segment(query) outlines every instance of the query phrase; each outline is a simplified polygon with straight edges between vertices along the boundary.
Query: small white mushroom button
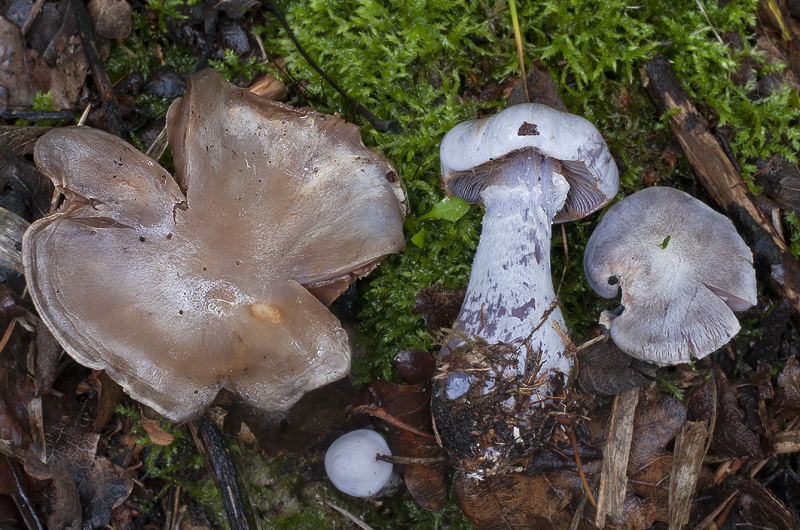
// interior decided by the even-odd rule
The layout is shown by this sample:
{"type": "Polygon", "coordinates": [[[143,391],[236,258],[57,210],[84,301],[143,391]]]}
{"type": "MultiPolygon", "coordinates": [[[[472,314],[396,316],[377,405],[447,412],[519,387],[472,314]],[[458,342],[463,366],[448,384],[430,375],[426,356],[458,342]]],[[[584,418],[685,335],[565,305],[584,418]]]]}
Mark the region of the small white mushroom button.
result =
{"type": "Polygon", "coordinates": [[[382,435],[372,430],[360,429],[346,434],[337,439],[330,447],[325,456],[325,468],[329,478],[336,488],[345,493],[352,496],[365,498],[376,497],[390,493],[399,485],[400,478],[393,470],[393,464],[376,459],[376,455],[392,455],[387,443],[382,435]]]}

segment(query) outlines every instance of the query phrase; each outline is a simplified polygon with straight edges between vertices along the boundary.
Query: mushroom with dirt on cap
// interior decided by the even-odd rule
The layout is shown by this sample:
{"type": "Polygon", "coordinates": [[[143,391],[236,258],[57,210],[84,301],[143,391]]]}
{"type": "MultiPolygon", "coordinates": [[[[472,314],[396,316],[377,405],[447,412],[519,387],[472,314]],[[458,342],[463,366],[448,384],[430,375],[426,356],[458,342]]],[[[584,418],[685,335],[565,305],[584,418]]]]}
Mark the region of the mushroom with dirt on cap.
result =
{"type": "Polygon", "coordinates": [[[258,409],[275,412],[287,409],[305,393],[348,374],[351,352],[347,334],[326,306],[357,277],[368,274],[383,257],[404,248],[402,192],[392,164],[363,145],[357,127],[335,116],[278,104],[231,85],[216,71],[206,70],[190,77],[185,97],[173,102],[166,121],[175,164],[175,176],[119,138],[87,127],[58,128],[44,135],[35,146],[35,161],[66,197],[57,212],[34,223],[25,235],[22,253],[31,298],[45,323],[72,358],[93,369],[103,369],[132,396],[175,422],[197,418],[224,387],[258,409]]]}
{"type": "Polygon", "coordinates": [[[442,182],[449,193],[472,203],[480,201],[486,206],[481,236],[474,260],[465,299],[454,327],[455,334],[442,349],[440,357],[447,366],[433,404],[446,416],[447,404],[471,390],[485,394],[490,387],[501,380],[515,379],[533,391],[524,396],[509,394],[504,406],[508,410],[545,401],[555,387],[561,386],[572,367],[572,359],[564,353],[566,326],[556,301],[550,270],[551,223],[577,219],[599,209],[615,196],[618,185],[617,168],[605,142],[596,128],[586,119],[538,104],[519,104],[488,118],[461,123],[448,132],[441,144],[442,182]],[[485,371],[464,370],[450,362],[451,354],[472,338],[488,343],[514,346],[499,363],[485,371]]]}
{"type": "Polygon", "coordinates": [[[756,283],[752,254],[729,219],[686,193],[667,187],[643,189],[609,208],[589,239],[584,256],[585,273],[592,288],[603,297],[614,298],[621,288],[623,312],[618,316],[605,311],[603,319],[610,322],[610,336],[621,350],[638,359],[664,365],[688,362],[693,358],[702,358],[727,343],[741,328],[733,311],[743,311],[756,303],[756,283]]]}

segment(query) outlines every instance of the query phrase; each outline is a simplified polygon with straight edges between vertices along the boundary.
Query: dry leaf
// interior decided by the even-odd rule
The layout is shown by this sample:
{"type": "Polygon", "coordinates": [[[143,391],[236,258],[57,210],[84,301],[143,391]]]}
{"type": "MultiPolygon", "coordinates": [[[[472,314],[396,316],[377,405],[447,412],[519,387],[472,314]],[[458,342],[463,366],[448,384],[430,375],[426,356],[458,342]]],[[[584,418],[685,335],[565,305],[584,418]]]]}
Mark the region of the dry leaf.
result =
{"type": "Polygon", "coordinates": [[[148,435],[152,443],[162,446],[170,445],[174,440],[174,435],[166,432],[162,429],[158,420],[153,419],[149,419],[143,414],[141,414],[141,423],[148,435]]]}

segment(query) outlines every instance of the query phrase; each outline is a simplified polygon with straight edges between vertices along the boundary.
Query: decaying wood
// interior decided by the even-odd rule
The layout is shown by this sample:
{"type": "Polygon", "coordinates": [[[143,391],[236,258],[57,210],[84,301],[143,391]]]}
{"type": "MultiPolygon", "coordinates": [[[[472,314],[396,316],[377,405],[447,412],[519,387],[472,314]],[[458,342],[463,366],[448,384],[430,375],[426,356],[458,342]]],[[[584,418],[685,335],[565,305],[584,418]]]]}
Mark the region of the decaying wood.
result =
{"type": "Polygon", "coordinates": [[[71,0],[70,4],[73,10],[84,52],[91,68],[94,80],[100,95],[107,118],[109,132],[121,138],[123,131],[123,126],[116,102],[113,89],[96,46],[95,32],[91,22],[87,8],[82,0],[71,0]]]}
{"type": "Polygon", "coordinates": [[[659,54],[646,65],[644,84],[651,98],[662,113],[670,112],[669,124],[672,132],[680,144],[697,177],[709,195],[736,223],[744,239],[754,253],[758,267],[765,268],[771,287],[792,303],[795,322],[800,323],[800,266],[767,218],[757,206],[745,183],[715,139],[704,120],[688,97],[666,57],[659,54]]]}
{"type": "Polygon", "coordinates": [[[4,208],[0,208],[0,265],[20,273],[24,272],[21,253],[22,245],[22,238],[24,233],[30,225],[30,224],[21,217],[4,208]]]}
{"type": "Polygon", "coordinates": [[[633,432],[634,413],[639,397],[639,387],[616,394],[614,401],[609,426],[608,436],[604,448],[604,454],[598,496],[595,523],[600,528],[604,528],[606,515],[621,515],[626,495],[627,483],[627,468],[633,432]]]}
{"type": "Polygon", "coordinates": [[[239,486],[238,474],[219,430],[207,417],[201,415],[200,419],[188,423],[195,440],[196,444],[213,479],[221,493],[224,507],[231,530],[249,530],[251,527],[248,520],[239,486]]]}
{"type": "Polygon", "coordinates": [[[697,482],[702,469],[708,431],[707,421],[693,422],[687,421],[676,438],[672,470],[670,479],[669,502],[669,530],[680,530],[689,520],[691,506],[697,482]]]}

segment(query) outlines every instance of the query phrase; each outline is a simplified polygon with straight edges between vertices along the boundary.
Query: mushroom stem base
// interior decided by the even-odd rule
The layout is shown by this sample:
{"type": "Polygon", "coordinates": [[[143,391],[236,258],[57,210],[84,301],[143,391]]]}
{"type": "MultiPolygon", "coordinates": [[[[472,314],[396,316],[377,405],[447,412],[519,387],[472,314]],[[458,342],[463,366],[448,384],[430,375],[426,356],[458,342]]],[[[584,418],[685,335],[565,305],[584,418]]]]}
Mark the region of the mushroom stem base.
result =
{"type": "Polygon", "coordinates": [[[443,391],[449,374],[468,373],[473,377],[469,390],[454,400],[432,399],[432,413],[444,445],[459,464],[460,469],[472,477],[479,478],[523,471],[527,456],[539,448],[544,440],[545,427],[549,424],[550,414],[556,407],[554,397],[564,396],[564,379],[561,374],[550,372],[544,377],[528,386],[515,378],[496,381],[491,374],[504,372],[514,360],[517,344],[490,344],[473,342],[454,350],[446,357],[440,359],[437,377],[434,382],[434,394],[443,391]],[[548,388],[548,397],[538,397],[543,388],[548,388]]]}

